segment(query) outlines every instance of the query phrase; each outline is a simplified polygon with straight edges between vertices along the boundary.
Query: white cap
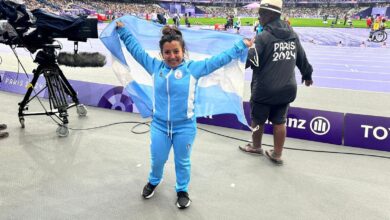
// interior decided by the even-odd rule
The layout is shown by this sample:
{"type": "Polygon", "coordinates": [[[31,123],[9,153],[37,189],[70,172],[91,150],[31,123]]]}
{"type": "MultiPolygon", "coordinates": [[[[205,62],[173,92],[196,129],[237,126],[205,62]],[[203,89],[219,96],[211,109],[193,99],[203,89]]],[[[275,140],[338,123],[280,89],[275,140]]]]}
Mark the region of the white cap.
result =
{"type": "Polygon", "coordinates": [[[264,9],[279,13],[280,14],[281,14],[282,6],[283,3],[282,0],[262,0],[260,4],[260,9],[264,9]]]}

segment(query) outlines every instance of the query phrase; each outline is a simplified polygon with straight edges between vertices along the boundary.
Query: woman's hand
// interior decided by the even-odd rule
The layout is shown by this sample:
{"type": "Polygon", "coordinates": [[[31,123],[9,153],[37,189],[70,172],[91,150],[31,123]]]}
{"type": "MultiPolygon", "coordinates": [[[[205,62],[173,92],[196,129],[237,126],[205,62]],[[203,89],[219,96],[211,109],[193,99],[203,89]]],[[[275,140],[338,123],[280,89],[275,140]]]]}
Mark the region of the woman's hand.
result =
{"type": "Polygon", "coordinates": [[[253,46],[255,38],[254,40],[254,38],[252,39],[243,38],[245,39],[243,40],[245,45],[249,48],[253,46]]]}
{"type": "Polygon", "coordinates": [[[120,21],[117,21],[116,23],[116,27],[117,29],[121,28],[125,26],[125,24],[120,21]]]}

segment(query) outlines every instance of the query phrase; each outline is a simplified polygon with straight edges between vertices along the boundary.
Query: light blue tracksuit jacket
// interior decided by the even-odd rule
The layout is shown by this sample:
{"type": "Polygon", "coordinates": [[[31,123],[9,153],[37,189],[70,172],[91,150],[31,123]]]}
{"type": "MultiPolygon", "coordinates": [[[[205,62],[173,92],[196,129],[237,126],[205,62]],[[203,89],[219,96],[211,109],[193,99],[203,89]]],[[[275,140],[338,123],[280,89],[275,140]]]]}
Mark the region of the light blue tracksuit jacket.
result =
{"type": "Polygon", "coordinates": [[[194,112],[195,96],[197,89],[197,83],[200,77],[207,75],[219,68],[231,62],[231,60],[239,57],[247,48],[243,41],[237,42],[232,48],[210,58],[200,61],[183,61],[178,67],[172,68],[167,65],[164,61],[149,56],[129,30],[125,28],[120,28],[118,32],[127,49],[131,54],[145,69],[152,76],[153,82],[153,118],[151,126],[151,169],[149,177],[149,182],[154,185],[158,185],[162,179],[164,167],[167,160],[171,146],[173,146],[176,175],[176,191],[188,191],[188,186],[190,179],[190,170],[191,166],[190,157],[192,147],[196,133],[196,113],[194,112]]]}

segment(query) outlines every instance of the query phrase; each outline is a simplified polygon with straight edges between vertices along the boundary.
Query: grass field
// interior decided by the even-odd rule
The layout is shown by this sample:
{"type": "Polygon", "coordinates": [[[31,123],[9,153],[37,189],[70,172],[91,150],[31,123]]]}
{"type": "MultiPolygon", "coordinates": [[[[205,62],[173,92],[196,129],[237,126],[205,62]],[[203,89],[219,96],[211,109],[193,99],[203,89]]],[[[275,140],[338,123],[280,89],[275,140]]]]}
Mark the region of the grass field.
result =
{"type": "MultiPolygon", "coordinates": [[[[290,21],[292,26],[297,27],[330,27],[334,19],[328,19],[328,23],[324,25],[322,19],[299,18],[291,18],[290,21]]],[[[189,20],[191,24],[200,25],[206,25],[223,24],[227,23],[225,18],[190,18],[189,20]]],[[[365,19],[361,19],[363,20],[353,20],[353,27],[358,28],[366,28],[366,23],[365,19]]],[[[255,18],[241,18],[241,22],[243,26],[253,25],[255,18]]],[[[340,28],[344,28],[349,26],[344,26],[344,20],[339,18],[338,23],[333,27],[340,28]]],[[[172,19],[169,19],[168,23],[173,25],[173,23],[172,19]]],[[[182,17],[181,22],[181,24],[184,24],[184,20],[182,17]]],[[[386,22],[387,25],[389,28],[390,22],[386,22]]]]}

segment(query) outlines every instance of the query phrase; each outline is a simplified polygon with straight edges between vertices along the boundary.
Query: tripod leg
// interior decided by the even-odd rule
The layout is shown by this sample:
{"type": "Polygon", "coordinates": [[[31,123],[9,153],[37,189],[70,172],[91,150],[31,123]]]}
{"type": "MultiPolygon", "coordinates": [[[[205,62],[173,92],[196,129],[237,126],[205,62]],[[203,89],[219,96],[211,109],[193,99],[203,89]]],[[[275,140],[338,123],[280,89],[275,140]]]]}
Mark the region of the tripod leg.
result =
{"type": "Polygon", "coordinates": [[[81,116],[86,116],[87,114],[87,108],[82,104],[80,104],[78,99],[77,94],[66,78],[62,71],[61,71],[59,67],[58,68],[59,75],[62,81],[63,86],[66,94],[68,94],[72,99],[76,106],[78,115],[81,116]]]}
{"type": "Polygon", "coordinates": [[[54,108],[59,109],[60,111],[67,108],[68,104],[66,98],[65,90],[62,81],[59,77],[57,69],[50,69],[52,70],[48,70],[45,74],[46,81],[47,83],[47,87],[49,91],[49,101],[53,104],[54,108]]]}
{"type": "Polygon", "coordinates": [[[67,136],[69,133],[68,127],[67,126],[69,121],[68,120],[68,115],[67,110],[68,104],[66,98],[66,86],[63,82],[63,81],[60,77],[58,68],[53,68],[55,69],[48,69],[45,73],[44,75],[47,83],[47,87],[49,91],[49,102],[53,104],[51,105],[55,108],[58,109],[59,117],[60,119],[61,117],[62,124],[58,127],[56,131],[58,136],[63,137],[67,136]]]}
{"type": "Polygon", "coordinates": [[[38,69],[33,71],[34,75],[32,80],[29,85],[26,93],[23,99],[19,104],[18,102],[19,108],[18,115],[22,128],[25,128],[24,121],[23,115],[24,117],[23,111],[26,110],[26,106],[29,101],[29,99],[36,83],[38,81],[40,73],[41,73],[39,67],[38,69]]]}
{"type": "Polygon", "coordinates": [[[63,83],[65,87],[65,92],[72,98],[73,102],[77,105],[79,104],[79,100],[78,99],[77,94],[70,84],[65,76],[59,67],[58,66],[59,75],[62,80],[63,83]]]}

